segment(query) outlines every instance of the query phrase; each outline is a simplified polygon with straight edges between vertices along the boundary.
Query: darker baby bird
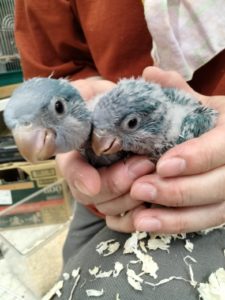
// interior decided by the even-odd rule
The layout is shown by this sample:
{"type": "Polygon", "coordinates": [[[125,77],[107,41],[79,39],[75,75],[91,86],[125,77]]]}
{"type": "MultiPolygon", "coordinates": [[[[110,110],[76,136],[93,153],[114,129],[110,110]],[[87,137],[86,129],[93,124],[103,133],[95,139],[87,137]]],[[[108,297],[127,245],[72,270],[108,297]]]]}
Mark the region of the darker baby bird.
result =
{"type": "Polygon", "coordinates": [[[178,89],[162,87],[157,84],[148,82],[143,79],[132,79],[122,79],[112,90],[101,96],[93,111],[92,118],[94,129],[92,135],[92,147],[97,155],[112,155],[122,150],[128,153],[144,155],[148,155],[153,162],[157,162],[161,155],[174,146],[190,139],[197,137],[206,132],[215,126],[218,113],[211,108],[204,106],[190,94],[178,89]]]}

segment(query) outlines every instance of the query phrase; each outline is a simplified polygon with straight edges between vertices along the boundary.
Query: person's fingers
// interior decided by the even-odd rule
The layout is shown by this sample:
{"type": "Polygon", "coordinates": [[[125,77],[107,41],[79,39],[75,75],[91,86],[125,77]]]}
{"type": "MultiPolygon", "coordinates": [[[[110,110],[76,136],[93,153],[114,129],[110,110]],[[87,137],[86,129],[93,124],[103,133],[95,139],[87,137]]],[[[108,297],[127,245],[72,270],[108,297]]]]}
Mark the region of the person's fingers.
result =
{"type": "Polygon", "coordinates": [[[75,175],[68,174],[70,188],[74,197],[80,202],[85,205],[94,204],[99,211],[105,214],[113,214],[113,215],[122,213],[135,207],[141,203],[136,201],[129,200],[129,195],[126,195],[135,179],[148,173],[153,171],[155,167],[153,163],[149,161],[146,157],[134,156],[125,161],[121,161],[109,167],[100,169],[98,174],[100,183],[98,187],[98,193],[93,193],[97,191],[96,186],[93,185],[91,174],[89,176],[85,173],[89,171],[89,165],[86,165],[82,158],[78,159],[76,157],[76,163],[80,169],[79,174],[73,174],[75,175]],[[72,177],[74,180],[70,181],[72,177]],[[86,180],[87,176],[89,180],[86,180]],[[90,191],[92,191],[91,195],[90,191]]]}
{"type": "Polygon", "coordinates": [[[95,204],[99,204],[115,199],[128,192],[132,184],[136,179],[153,171],[155,168],[154,164],[147,158],[143,156],[133,156],[125,161],[121,161],[116,163],[109,167],[99,169],[99,173],[101,177],[101,188],[100,192],[94,199],[95,204]]]}
{"type": "Polygon", "coordinates": [[[203,173],[223,165],[225,164],[225,157],[224,153],[225,145],[225,126],[218,126],[198,138],[192,139],[181,144],[176,146],[165,153],[159,160],[157,164],[157,172],[160,176],[165,177],[171,177],[181,175],[186,175],[203,173]]]}
{"type": "Polygon", "coordinates": [[[59,154],[55,157],[60,170],[72,189],[77,189],[79,192],[88,196],[93,196],[99,193],[101,185],[101,180],[98,171],[89,164],[86,161],[78,152],[74,151],[67,153],[63,154],[59,154]]]}
{"type": "Polygon", "coordinates": [[[124,213],[137,207],[138,206],[140,206],[140,202],[139,200],[135,200],[131,198],[129,193],[122,195],[122,196],[112,200],[102,203],[96,205],[96,208],[102,213],[106,215],[113,216],[119,215],[124,213]]]}
{"type": "Polygon", "coordinates": [[[134,182],[130,192],[132,198],[138,200],[159,204],[166,206],[180,207],[191,206],[196,206],[217,203],[225,200],[225,166],[200,175],[187,176],[170,178],[162,178],[156,175],[146,175],[134,182]]]}
{"type": "Polygon", "coordinates": [[[130,233],[137,231],[145,231],[149,232],[170,234],[194,232],[218,226],[225,223],[225,202],[221,202],[221,203],[196,207],[182,208],[171,208],[163,207],[147,209],[142,205],[131,211],[130,211],[123,216],[106,216],[106,222],[108,227],[113,230],[121,232],[130,233]]]}
{"type": "Polygon", "coordinates": [[[225,223],[225,202],[215,204],[196,207],[182,208],[164,208],[166,207],[148,209],[137,211],[132,214],[133,222],[135,230],[142,231],[154,232],[159,233],[171,233],[169,234],[178,233],[195,232],[201,230],[207,229],[212,227],[219,226],[225,223]]]}
{"type": "Polygon", "coordinates": [[[106,216],[106,218],[105,218],[107,226],[111,229],[115,231],[126,233],[131,233],[136,231],[135,226],[134,228],[133,216],[134,212],[138,212],[146,209],[145,208],[145,207],[141,205],[140,206],[133,210],[132,210],[121,216],[122,215],[112,216],[106,216]]]}

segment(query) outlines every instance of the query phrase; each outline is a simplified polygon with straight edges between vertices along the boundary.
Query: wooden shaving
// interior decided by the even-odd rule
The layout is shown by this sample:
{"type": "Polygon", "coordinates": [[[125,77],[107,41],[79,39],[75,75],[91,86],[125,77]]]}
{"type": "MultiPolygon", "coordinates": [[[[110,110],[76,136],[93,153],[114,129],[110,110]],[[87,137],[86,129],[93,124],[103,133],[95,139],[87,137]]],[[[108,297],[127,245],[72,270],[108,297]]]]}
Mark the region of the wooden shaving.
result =
{"type": "Polygon", "coordinates": [[[62,275],[64,279],[65,280],[69,280],[70,276],[70,274],[68,273],[63,273],[62,275]]]}
{"type": "Polygon", "coordinates": [[[95,266],[93,269],[89,269],[90,276],[91,275],[95,276],[99,271],[100,269],[100,267],[95,266]]]}
{"type": "Polygon", "coordinates": [[[124,268],[123,264],[119,262],[115,262],[113,274],[113,277],[118,277],[120,273],[124,268]]]}
{"type": "Polygon", "coordinates": [[[111,276],[113,272],[113,270],[109,270],[111,271],[100,271],[97,275],[96,273],[95,278],[106,278],[111,276]]]}
{"type": "Polygon", "coordinates": [[[120,245],[121,244],[113,239],[110,240],[106,241],[104,241],[102,242],[97,245],[96,250],[99,254],[104,256],[108,256],[114,253],[119,249],[120,245]]]}
{"type": "Polygon", "coordinates": [[[197,262],[194,258],[190,256],[186,256],[185,258],[184,256],[184,261],[186,265],[187,265],[189,269],[190,279],[190,284],[195,287],[196,287],[197,283],[194,278],[194,275],[193,270],[191,265],[192,264],[187,262],[188,258],[191,262],[197,263],[197,262]]]}
{"type": "Polygon", "coordinates": [[[43,300],[49,300],[55,295],[57,295],[59,297],[62,295],[59,296],[59,292],[61,294],[61,293],[60,289],[61,290],[63,286],[63,280],[61,280],[57,282],[51,289],[42,299],[43,300]]]}
{"type": "Polygon", "coordinates": [[[190,280],[188,280],[182,277],[178,276],[172,276],[168,278],[165,278],[156,283],[154,283],[146,281],[144,283],[153,287],[156,287],[169,282],[173,280],[180,280],[190,283],[190,280]]]}
{"type": "Polygon", "coordinates": [[[120,272],[122,271],[124,267],[120,262],[116,262],[114,266],[114,269],[107,271],[102,271],[100,267],[95,266],[93,269],[89,269],[89,273],[97,279],[98,278],[106,278],[111,276],[112,274],[114,278],[119,276],[120,272]]]}
{"type": "Polygon", "coordinates": [[[142,290],[142,286],[143,280],[140,276],[136,274],[134,270],[127,268],[127,279],[129,284],[136,290],[142,290]]]}
{"type": "Polygon", "coordinates": [[[184,246],[186,249],[187,250],[190,252],[192,252],[194,247],[194,244],[192,242],[191,243],[189,239],[186,239],[185,246],[184,246]]]}
{"type": "Polygon", "coordinates": [[[86,292],[87,296],[90,297],[99,297],[103,295],[104,294],[104,290],[103,289],[99,290],[91,289],[87,289],[86,292]]]}
{"type": "Polygon", "coordinates": [[[120,297],[119,293],[117,293],[116,296],[116,300],[121,300],[120,297]]]}
{"type": "Polygon", "coordinates": [[[131,237],[127,239],[124,245],[124,249],[123,254],[125,254],[134,253],[138,247],[139,241],[147,237],[148,234],[145,232],[138,232],[138,231],[136,232],[131,234],[131,237]]]}
{"type": "Polygon", "coordinates": [[[137,231],[136,233],[138,241],[139,240],[141,240],[147,237],[148,236],[147,232],[139,232],[137,231]]]}
{"type": "Polygon", "coordinates": [[[158,236],[156,237],[151,238],[153,237],[151,237],[148,241],[147,246],[149,250],[155,250],[159,249],[164,250],[169,252],[169,250],[168,250],[170,245],[169,245],[171,241],[171,235],[170,238],[166,236],[167,237],[163,236],[158,236]]]}
{"type": "Polygon", "coordinates": [[[178,234],[172,234],[171,236],[174,240],[179,239],[183,239],[181,240],[186,239],[186,233],[180,233],[178,234]]]}
{"type": "Polygon", "coordinates": [[[80,275],[78,274],[75,280],[74,284],[70,293],[70,296],[68,300],[72,300],[74,292],[79,280],[80,280],[80,275]]]}
{"type": "Polygon", "coordinates": [[[216,229],[225,229],[225,223],[214,227],[212,227],[201,231],[199,232],[205,235],[212,231],[214,231],[216,229]]]}
{"type": "Polygon", "coordinates": [[[152,256],[145,254],[140,251],[137,250],[135,254],[136,254],[137,258],[142,262],[142,270],[143,272],[148,274],[154,278],[157,278],[157,274],[156,273],[159,268],[157,263],[153,260],[152,256]]]}
{"type": "Polygon", "coordinates": [[[140,241],[139,244],[139,245],[141,249],[144,253],[147,253],[147,249],[145,245],[145,242],[144,241],[140,241]]]}
{"type": "Polygon", "coordinates": [[[72,273],[72,277],[75,278],[77,277],[80,271],[80,267],[78,268],[73,270],[72,273]]]}
{"type": "Polygon", "coordinates": [[[138,240],[137,233],[133,233],[130,238],[127,239],[124,245],[124,249],[123,254],[127,254],[134,253],[136,251],[138,244],[138,240]]]}
{"type": "Polygon", "coordinates": [[[224,300],[225,294],[225,269],[221,268],[219,268],[216,272],[211,274],[209,277],[209,282],[207,283],[200,283],[199,288],[198,286],[198,291],[200,295],[201,299],[206,300],[224,300]]]}

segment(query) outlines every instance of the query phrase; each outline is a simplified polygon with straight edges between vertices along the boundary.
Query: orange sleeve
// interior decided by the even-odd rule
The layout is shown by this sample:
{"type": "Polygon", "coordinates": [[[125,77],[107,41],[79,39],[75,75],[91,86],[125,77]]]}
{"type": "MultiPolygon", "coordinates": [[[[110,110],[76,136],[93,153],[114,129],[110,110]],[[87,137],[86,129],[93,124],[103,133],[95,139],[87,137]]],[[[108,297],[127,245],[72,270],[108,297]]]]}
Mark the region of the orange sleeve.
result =
{"type": "Polygon", "coordinates": [[[26,79],[36,76],[41,76],[46,77],[52,74],[53,77],[64,77],[68,76],[74,79],[98,75],[77,17],[71,8],[69,0],[50,0],[46,1],[34,0],[20,0],[15,2],[15,33],[16,43],[20,53],[23,72],[26,79]]]}

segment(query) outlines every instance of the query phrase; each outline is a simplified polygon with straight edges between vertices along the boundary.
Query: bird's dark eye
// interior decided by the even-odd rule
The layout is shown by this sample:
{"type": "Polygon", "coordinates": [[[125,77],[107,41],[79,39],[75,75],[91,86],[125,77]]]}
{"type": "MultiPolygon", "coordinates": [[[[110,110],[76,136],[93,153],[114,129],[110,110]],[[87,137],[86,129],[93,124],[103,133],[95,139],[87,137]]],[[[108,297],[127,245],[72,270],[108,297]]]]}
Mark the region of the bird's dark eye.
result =
{"type": "Polygon", "coordinates": [[[55,109],[58,114],[63,114],[65,109],[64,108],[64,103],[63,105],[62,101],[59,100],[55,102],[55,109]]]}
{"type": "Polygon", "coordinates": [[[138,115],[134,114],[131,115],[126,118],[125,119],[122,123],[122,128],[127,131],[129,132],[130,131],[134,131],[138,126],[139,128],[139,126],[141,119],[138,115]]]}
{"type": "Polygon", "coordinates": [[[129,120],[127,124],[128,128],[131,129],[135,128],[137,126],[137,122],[138,122],[137,118],[132,118],[134,119],[129,120]]]}

